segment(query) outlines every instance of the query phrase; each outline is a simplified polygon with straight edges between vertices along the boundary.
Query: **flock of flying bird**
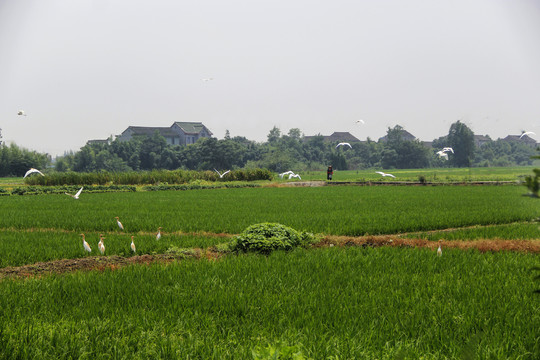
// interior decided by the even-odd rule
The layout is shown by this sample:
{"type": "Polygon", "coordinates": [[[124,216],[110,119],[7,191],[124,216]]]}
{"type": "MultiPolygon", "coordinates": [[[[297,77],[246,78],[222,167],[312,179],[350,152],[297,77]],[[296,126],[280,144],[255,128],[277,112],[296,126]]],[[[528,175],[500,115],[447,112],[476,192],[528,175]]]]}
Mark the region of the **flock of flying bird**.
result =
{"type": "MultiPolygon", "coordinates": [[[[105,251],[105,246],[103,240],[106,238],[102,235],[104,234],[99,234],[99,237],[98,248],[101,254],[104,255],[105,251]]],[[[85,238],[85,234],[81,233],[84,250],[89,253],[93,252],[92,251],[92,250],[85,238]]],[[[134,236],[131,236],[131,241],[130,248],[133,253],[136,253],[136,247],[134,241],[134,236]]],[[[124,227],[122,223],[120,222],[119,217],[115,217],[118,226],[123,232],[124,228],[124,227]]],[[[156,240],[160,240],[162,235],[161,232],[162,227],[158,227],[158,230],[156,236],[156,240]]]]}

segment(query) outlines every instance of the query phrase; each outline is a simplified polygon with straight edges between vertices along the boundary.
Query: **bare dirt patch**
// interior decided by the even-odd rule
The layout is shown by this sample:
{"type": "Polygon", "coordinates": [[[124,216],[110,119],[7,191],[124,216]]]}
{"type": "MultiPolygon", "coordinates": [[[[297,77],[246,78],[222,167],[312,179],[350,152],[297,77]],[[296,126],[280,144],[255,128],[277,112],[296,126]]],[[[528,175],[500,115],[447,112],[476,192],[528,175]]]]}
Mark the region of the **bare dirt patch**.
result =
{"type": "MultiPolygon", "coordinates": [[[[33,264],[15,267],[8,267],[0,269],[0,279],[12,277],[31,277],[54,273],[59,274],[69,272],[80,271],[97,270],[101,271],[108,270],[114,270],[128,265],[137,264],[148,264],[156,262],[163,262],[165,263],[184,258],[186,258],[186,254],[178,255],[163,254],[149,255],[143,255],[130,257],[112,256],[97,256],[74,259],[64,259],[46,262],[40,262],[33,264]]],[[[200,257],[200,252],[194,251],[192,257],[196,258],[200,257]]]]}
{"type": "Polygon", "coordinates": [[[449,241],[443,240],[439,242],[422,239],[402,238],[398,235],[384,235],[380,236],[349,237],[339,236],[327,236],[319,243],[314,247],[339,246],[350,246],[373,247],[387,246],[416,248],[417,247],[422,247],[436,250],[440,243],[442,248],[472,249],[476,249],[482,252],[493,251],[491,252],[502,251],[515,251],[536,253],[540,253],[540,240],[514,240],[492,239],[486,239],[462,241],[455,240],[449,241]]]}

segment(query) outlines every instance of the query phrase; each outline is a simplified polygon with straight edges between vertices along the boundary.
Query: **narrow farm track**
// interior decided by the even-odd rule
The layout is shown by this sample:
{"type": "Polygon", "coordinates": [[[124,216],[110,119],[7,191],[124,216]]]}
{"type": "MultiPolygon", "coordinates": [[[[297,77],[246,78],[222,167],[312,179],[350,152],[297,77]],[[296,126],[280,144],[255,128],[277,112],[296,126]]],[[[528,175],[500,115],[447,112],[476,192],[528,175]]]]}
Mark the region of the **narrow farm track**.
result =
{"type": "MultiPolygon", "coordinates": [[[[111,256],[96,256],[73,259],[64,259],[21,266],[0,268],[0,280],[6,278],[22,278],[37,277],[49,274],[59,274],[77,271],[94,271],[114,270],[125,266],[139,264],[149,264],[157,262],[167,263],[188,258],[216,260],[222,257],[224,253],[216,251],[214,246],[206,249],[194,248],[188,253],[178,254],[149,254],[131,257],[111,256]]],[[[312,246],[313,248],[334,247],[332,246],[345,247],[351,246],[360,247],[380,247],[387,246],[405,248],[428,248],[436,252],[439,242],[422,239],[403,238],[399,235],[387,235],[373,236],[369,235],[360,237],[336,236],[326,236],[320,241],[312,246]]],[[[540,240],[514,240],[492,239],[481,239],[483,240],[451,241],[440,241],[443,249],[448,248],[466,250],[476,249],[481,252],[512,251],[535,253],[540,253],[540,240]]],[[[227,234],[212,234],[218,237],[228,237],[233,236],[227,234]]],[[[204,233],[205,237],[213,235],[208,233],[204,233]]]]}

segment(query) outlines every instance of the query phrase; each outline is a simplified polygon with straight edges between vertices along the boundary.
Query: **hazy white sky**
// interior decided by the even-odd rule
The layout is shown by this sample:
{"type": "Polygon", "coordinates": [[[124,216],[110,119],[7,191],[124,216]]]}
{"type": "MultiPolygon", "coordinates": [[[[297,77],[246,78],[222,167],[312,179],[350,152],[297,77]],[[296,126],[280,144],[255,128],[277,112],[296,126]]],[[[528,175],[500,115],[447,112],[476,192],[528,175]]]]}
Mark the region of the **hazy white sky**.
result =
{"type": "Polygon", "coordinates": [[[0,126],[5,140],[26,148],[55,155],[82,147],[88,139],[102,139],[119,134],[129,126],[170,126],[175,121],[201,121],[220,139],[226,132],[263,142],[271,128],[276,125],[285,134],[291,128],[299,128],[305,135],[330,134],[335,131],[348,131],[360,139],[377,139],[386,134],[387,128],[399,124],[422,140],[428,141],[447,134],[450,124],[461,118],[477,134],[488,134],[494,139],[526,130],[536,132],[540,141],[540,0],[342,0],[209,0],[189,1],[167,0],[0,0],[0,126]],[[16,116],[19,109],[25,110],[28,116],[16,116]],[[366,125],[356,125],[356,119],[363,119],[366,125]]]}

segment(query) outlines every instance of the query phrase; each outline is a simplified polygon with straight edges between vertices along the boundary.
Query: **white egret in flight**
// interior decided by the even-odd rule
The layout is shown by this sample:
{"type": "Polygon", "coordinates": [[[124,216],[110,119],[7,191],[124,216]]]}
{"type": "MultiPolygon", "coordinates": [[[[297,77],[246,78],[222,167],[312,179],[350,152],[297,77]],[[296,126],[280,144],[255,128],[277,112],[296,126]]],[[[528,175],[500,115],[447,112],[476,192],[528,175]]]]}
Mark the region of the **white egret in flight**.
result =
{"type": "Polygon", "coordinates": [[[117,221],[117,223],[120,229],[123,230],[124,230],[124,228],[122,224],[119,220],[119,217],[115,217],[115,218],[117,221]]]}
{"type": "Polygon", "coordinates": [[[27,116],[25,112],[26,111],[20,110],[19,110],[17,114],[17,115],[22,116],[27,116]]]}
{"type": "Polygon", "coordinates": [[[280,172],[279,177],[282,178],[286,175],[294,174],[294,172],[292,171],[286,171],[288,172],[281,173],[280,172]]]}
{"type": "Polygon", "coordinates": [[[454,152],[453,148],[449,147],[444,147],[442,151],[445,152],[450,152],[454,153],[454,152]]]}
{"type": "Polygon", "coordinates": [[[293,178],[297,178],[301,180],[301,178],[299,174],[296,174],[292,173],[294,174],[289,174],[289,179],[293,178]]]}
{"type": "Polygon", "coordinates": [[[442,151],[438,151],[436,154],[440,157],[438,158],[446,158],[444,159],[448,160],[448,154],[445,152],[441,150],[442,151]]]}
{"type": "Polygon", "coordinates": [[[530,135],[536,135],[535,133],[531,131],[526,131],[528,132],[523,132],[520,136],[520,140],[523,136],[530,135]]]}
{"type": "Polygon", "coordinates": [[[229,170],[225,171],[224,173],[220,173],[218,170],[214,169],[217,174],[218,174],[220,178],[224,178],[222,177],[231,171],[229,170]]]}
{"type": "Polygon", "coordinates": [[[91,249],[89,245],[86,241],[85,239],[85,235],[84,234],[80,234],[82,237],[83,244],[85,251],[87,251],[89,254],[91,251],[91,249]]]}
{"type": "Polygon", "coordinates": [[[395,176],[389,173],[385,173],[380,171],[375,172],[381,175],[381,176],[386,177],[388,176],[389,177],[395,178],[395,176]]]}
{"type": "Polygon", "coordinates": [[[70,194],[66,192],[65,193],[65,194],[70,196],[74,198],[75,199],[79,199],[80,194],[81,194],[84,187],[81,187],[77,192],[75,195],[70,194]]]}
{"type": "Polygon", "coordinates": [[[32,168],[28,170],[25,174],[23,178],[25,178],[31,174],[34,173],[39,173],[40,175],[45,176],[42,172],[34,168],[32,168]]]}
{"type": "Polygon", "coordinates": [[[349,143],[343,142],[344,143],[340,143],[336,145],[336,149],[337,148],[340,146],[349,146],[351,149],[352,147],[349,143]]]}
{"type": "Polygon", "coordinates": [[[355,121],[357,122],[355,123],[358,123],[365,124],[364,120],[360,119],[355,121]]]}

